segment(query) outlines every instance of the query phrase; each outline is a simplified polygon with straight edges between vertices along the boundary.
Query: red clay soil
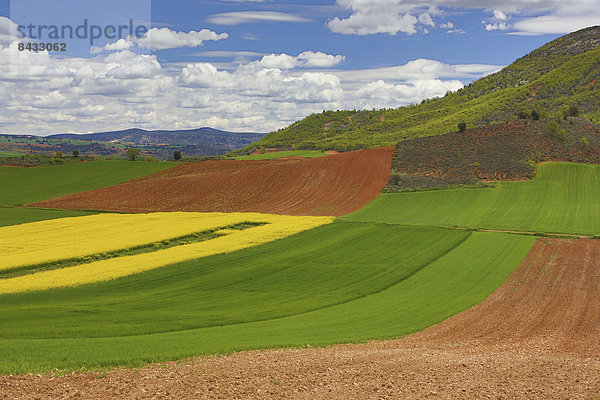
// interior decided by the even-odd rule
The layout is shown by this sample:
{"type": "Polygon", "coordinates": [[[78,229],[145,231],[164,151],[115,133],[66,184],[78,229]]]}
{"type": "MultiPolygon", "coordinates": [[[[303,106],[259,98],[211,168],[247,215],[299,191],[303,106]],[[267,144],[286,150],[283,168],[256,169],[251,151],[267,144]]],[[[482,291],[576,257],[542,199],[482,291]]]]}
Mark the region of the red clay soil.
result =
{"type": "Polygon", "coordinates": [[[187,211],[212,212],[256,212],[295,215],[323,215],[340,216],[357,210],[375,199],[387,182],[391,169],[394,147],[349,152],[303,160],[263,160],[259,161],[241,160],[208,161],[195,163],[186,163],[158,173],[110,187],[70,195],[34,204],[32,206],[67,209],[106,210],[126,212],[187,211]]]}
{"type": "Polygon", "coordinates": [[[153,364],[137,371],[118,369],[105,374],[91,373],[62,376],[35,375],[0,377],[0,399],[107,399],[425,399],[600,399],[600,241],[585,239],[574,240],[540,239],[522,264],[494,294],[478,305],[422,332],[397,340],[333,346],[329,348],[287,349],[243,352],[221,357],[202,357],[177,363],[153,364]]]}

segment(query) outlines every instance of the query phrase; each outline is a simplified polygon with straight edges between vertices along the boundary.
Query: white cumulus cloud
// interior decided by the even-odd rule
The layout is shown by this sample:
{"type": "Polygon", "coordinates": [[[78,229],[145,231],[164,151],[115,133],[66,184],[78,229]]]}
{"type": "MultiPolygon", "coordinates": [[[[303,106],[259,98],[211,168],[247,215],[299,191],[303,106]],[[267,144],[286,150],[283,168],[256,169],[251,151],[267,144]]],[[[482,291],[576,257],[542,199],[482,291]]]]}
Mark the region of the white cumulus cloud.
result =
{"type": "Polygon", "coordinates": [[[118,51],[130,49],[137,45],[138,47],[153,50],[161,50],[185,47],[196,47],[200,46],[206,41],[217,41],[227,39],[229,35],[226,33],[217,33],[207,29],[203,29],[199,31],[194,31],[184,32],[174,31],[168,28],[151,28],[144,36],[139,38],[130,36],[126,39],[120,39],[116,42],[108,44],[102,47],[91,47],[91,54],[97,54],[103,51],[118,51]]]}
{"type": "Polygon", "coordinates": [[[303,67],[311,68],[312,67],[323,68],[327,68],[332,67],[341,63],[345,60],[345,56],[341,55],[332,55],[319,52],[306,51],[301,53],[296,58],[301,62],[303,67]]]}
{"type": "Polygon", "coordinates": [[[408,34],[413,34],[417,32],[416,25],[418,21],[415,16],[408,14],[391,13],[385,10],[381,10],[368,12],[358,10],[347,18],[342,19],[335,17],[327,23],[330,30],[335,33],[347,34],[366,35],[381,33],[386,33],[392,35],[396,35],[399,31],[408,34]]]}
{"type": "Polygon", "coordinates": [[[362,99],[367,104],[377,108],[383,108],[391,104],[402,104],[417,103],[425,98],[440,97],[444,95],[449,91],[455,91],[463,87],[463,84],[457,80],[444,81],[437,79],[419,79],[412,82],[397,84],[387,83],[381,80],[369,84],[358,90],[358,97],[362,99]]]}
{"type": "Polygon", "coordinates": [[[160,50],[183,47],[197,47],[201,45],[206,41],[218,41],[228,38],[228,34],[224,33],[218,34],[215,32],[207,29],[203,29],[199,31],[181,32],[177,32],[167,28],[152,28],[141,38],[137,39],[137,42],[140,47],[156,50],[160,50]]]}
{"type": "Polygon", "coordinates": [[[442,29],[446,29],[446,33],[450,33],[449,34],[453,33],[462,34],[466,33],[466,31],[460,28],[455,27],[454,23],[452,21],[448,21],[448,22],[440,24],[440,28],[442,29]]]}
{"type": "Polygon", "coordinates": [[[16,24],[8,18],[0,16],[0,45],[9,45],[12,39],[13,41],[17,34],[17,24],[16,24]]]}
{"type": "Polygon", "coordinates": [[[507,16],[505,13],[499,10],[494,10],[493,14],[495,19],[503,21],[506,21],[508,17],[507,16]]]}
{"type": "Polygon", "coordinates": [[[305,51],[295,56],[291,56],[284,53],[282,54],[272,54],[264,56],[259,60],[252,64],[262,68],[268,68],[291,69],[300,67],[301,68],[329,68],[339,64],[345,60],[345,56],[341,55],[332,55],[321,52],[305,51]]]}
{"type": "Polygon", "coordinates": [[[511,27],[506,23],[504,22],[492,23],[488,23],[485,21],[483,21],[484,26],[486,31],[491,31],[500,30],[505,31],[503,30],[507,30],[511,27]]]}
{"type": "Polygon", "coordinates": [[[286,71],[291,69],[290,64],[294,58],[286,55],[273,55],[273,57],[266,56],[267,63],[261,61],[241,65],[232,72],[221,70],[209,63],[192,63],[183,68],[178,80],[182,86],[190,88],[201,88],[232,89],[239,96],[250,97],[268,97],[273,101],[288,101],[314,103],[325,103],[343,99],[343,93],[339,79],[336,75],[317,72],[305,72],[298,74],[286,71]]]}
{"type": "MultiPolygon", "coordinates": [[[[344,56],[309,50],[294,55],[282,54],[251,54],[255,61],[240,61],[237,65],[201,62],[182,65],[160,62],[156,55],[139,54],[117,41],[112,52],[101,52],[89,58],[62,57],[46,52],[19,52],[16,43],[0,46],[0,120],[6,133],[48,134],[59,132],[78,132],[103,131],[137,127],[148,129],[183,129],[206,126],[227,130],[267,132],[281,128],[312,113],[327,109],[338,109],[395,107],[442,95],[462,86],[461,80],[471,80],[496,70],[498,66],[480,65],[452,65],[433,60],[416,60],[394,67],[357,70],[335,69],[345,60],[344,56]]],[[[230,56],[229,52],[212,56],[230,56]]]]}
{"type": "MultiPolygon", "coordinates": [[[[475,0],[431,0],[427,1],[411,0],[336,0],[337,5],[341,8],[349,11],[349,15],[335,16],[327,23],[328,28],[334,33],[359,35],[382,34],[395,35],[400,32],[411,35],[420,32],[426,33],[436,25],[431,15],[444,14],[444,9],[452,8],[478,10],[487,13],[490,17],[483,21],[484,28],[489,31],[499,30],[504,31],[515,29],[517,34],[530,35],[539,35],[551,33],[566,33],[589,26],[600,24],[600,0],[594,0],[475,0]],[[509,23],[512,18],[515,22],[509,23]]],[[[463,29],[454,29],[446,26],[439,26],[443,29],[447,29],[448,33],[464,33],[463,29]]]]}
{"type": "Polygon", "coordinates": [[[421,13],[419,17],[419,22],[424,25],[432,27],[435,27],[435,23],[430,14],[428,13],[421,13]]]}
{"type": "Polygon", "coordinates": [[[91,54],[98,54],[104,51],[117,51],[128,50],[134,47],[134,42],[130,40],[126,39],[120,39],[113,43],[106,44],[105,46],[100,47],[96,46],[92,46],[90,50],[91,54]]]}

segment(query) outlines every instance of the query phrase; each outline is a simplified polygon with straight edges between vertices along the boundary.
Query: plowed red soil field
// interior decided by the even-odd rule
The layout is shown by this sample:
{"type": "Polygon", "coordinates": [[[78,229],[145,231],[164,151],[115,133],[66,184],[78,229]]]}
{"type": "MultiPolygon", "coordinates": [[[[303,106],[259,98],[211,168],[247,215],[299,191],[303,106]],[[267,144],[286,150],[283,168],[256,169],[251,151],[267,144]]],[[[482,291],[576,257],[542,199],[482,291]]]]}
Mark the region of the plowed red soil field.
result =
{"type": "Polygon", "coordinates": [[[110,187],[75,194],[34,204],[32,206],[68,209],[107,210],[127,212],[178,211],[218,212],[257,212],[296,215],[321,215],[340,216],[354,211],[373,201],[386,184],[389,177],[394,151],[393,147],[349,152],[310,159],[294,160],[271,160],[255,161],[241,160],[209,161],[185,164],[145,177],[110,187]]]}
{"type": "Polygon", "coordinates": [[[112,398],[129,399],[423,399],[600,399],[600,240],[580,239],[576,240],[540,239],[521,265],[498,290],[482,303],[422,332],[397,340],[379,341],[356,345],[338,345],[327,348],[289,349],[244,352],[222,357],[204,357],[177,363],[154,364],[138,371],[120,369],[104,374],[87,373],[64,376],[35,375],[0,377],[0,399],[112,398]]]}
{"type": "Polygon", "coordinates": [[[522,264],[497,291],[482,303],[426,331],[422,338],[440,343],[445,341],[486,344],[499,344],[516,345],[523,348],[531,347],[545,352],[574,354],[583,357],[594,357],[600,362],[600,240],[585,239],[567,240],[542,238],[538,240],[522,264]]]}

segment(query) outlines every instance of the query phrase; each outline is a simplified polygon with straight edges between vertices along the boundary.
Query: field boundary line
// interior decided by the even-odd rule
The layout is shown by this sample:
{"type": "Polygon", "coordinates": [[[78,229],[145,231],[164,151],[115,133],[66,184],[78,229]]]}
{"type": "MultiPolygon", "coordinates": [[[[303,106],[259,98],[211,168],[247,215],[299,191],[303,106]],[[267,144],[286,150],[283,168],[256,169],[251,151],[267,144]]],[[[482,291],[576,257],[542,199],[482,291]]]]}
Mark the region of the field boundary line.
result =
{"type": "Polygon", "coordinates": [[[456,230],[462,230],[472,232],[506,233],[507,234],[541,237],[546,237],[564,239],[600,239],[600,235],[588,235],[573,233],[551,232],[507,230],[488,228],[480,228],[456,226],[444,225],[436,225],[418,224],[402,223],[388,222],[384,221],[348,220],[343,217],[338,217],[338,220],[345,223],[375,223],[389,225],[413,227],[421,227],[436,228],[456,230]]]}

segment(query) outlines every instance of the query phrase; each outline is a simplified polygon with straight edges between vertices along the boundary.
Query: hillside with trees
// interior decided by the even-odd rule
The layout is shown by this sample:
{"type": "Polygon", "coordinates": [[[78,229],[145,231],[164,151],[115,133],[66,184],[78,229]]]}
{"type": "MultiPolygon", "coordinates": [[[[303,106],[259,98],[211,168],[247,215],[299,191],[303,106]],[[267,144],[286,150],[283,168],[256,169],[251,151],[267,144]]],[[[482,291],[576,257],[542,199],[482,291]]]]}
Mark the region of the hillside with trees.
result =
{"type": "Polygon", "coordinates": [[[390,192],[406,191],[464,185],[488,185],[488,182],[529,179],[534,177],[536,163],[552,161],[565,161],[583,163],[600,163],[600,127],[582,118],[569,117],[561,119],[518,120],[455,133],[411,139],[400,142],[396,147],[391,176],[385,191],[390,192]]]}
{"type": "Polygon", "coordinates": [[[285,128],[267,135],[259,141],[236,152],[236,154],[247,154],[261,148],[320,149],[344,151],[356,149],[393,145],[405,139],[444,134],[456,131],[458,124],[463,123],[470,129],[522,118],[542,118],[550,116],[563,116],[569,113],[569,106],[576,106],[579,114],[596,123],[600,121],[600,28],[596,26],[566,35],[551,42],[523,57],[498,72],[480,79],[455,92],[449,92],[444,97],[425,100],[420,104],[392,109],[368,110],[326,111],[312,115],[285,128]]]}

